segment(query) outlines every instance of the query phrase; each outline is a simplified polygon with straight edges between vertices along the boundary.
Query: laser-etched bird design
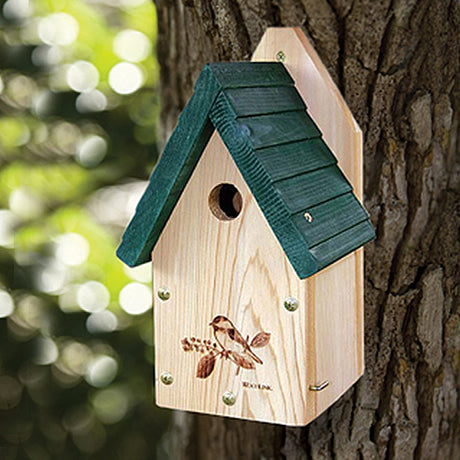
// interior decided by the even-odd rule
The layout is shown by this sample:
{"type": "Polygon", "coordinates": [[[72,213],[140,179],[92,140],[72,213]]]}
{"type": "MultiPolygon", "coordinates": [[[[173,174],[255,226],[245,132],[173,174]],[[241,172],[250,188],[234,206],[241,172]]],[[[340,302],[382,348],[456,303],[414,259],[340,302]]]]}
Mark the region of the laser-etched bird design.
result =
{"type": "Polygon", "coordinates": [[[199,360],[196,377],[199,378],[207,378],[213,372],[217,358],[219,358],[232,361],[237,367],[237,376],[241,368],[250,370],[255,368],[256,364],[263,365],[263,360],[251,349],[265,347],[269,342],[271,334],[266,332],[258,332],[249,343],[249,335],[245,339],[229,318],[223,315],[217,315],[209,324],[212,328],[215,341],[207,340],[203,340],[193,337],[189,339],[185,337],[181,342],[184,351],[196,351],[202,353],[209,352],[199,360]]]}
{"type": "Polygon", "coordinates": [[[252,351],[250,346],[248,343],[249,337],[245,340],[241,334],[227,317],[218,314],[209,325],[212,326],[215,339],[224,349],[232,353],[242,353],[246,354],[257,363],[262,365],[263,361],[252,351]]]}

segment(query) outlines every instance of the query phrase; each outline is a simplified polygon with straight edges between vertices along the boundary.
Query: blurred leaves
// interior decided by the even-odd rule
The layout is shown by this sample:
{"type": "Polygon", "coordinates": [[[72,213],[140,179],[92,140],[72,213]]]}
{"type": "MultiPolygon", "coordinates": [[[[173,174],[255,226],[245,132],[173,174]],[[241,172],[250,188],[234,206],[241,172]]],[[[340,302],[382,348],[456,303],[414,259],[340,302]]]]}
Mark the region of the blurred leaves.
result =
{"type": "Polygon", "coordinates": [[[0,30],[0,377],[0,459],[94,458],[153,459],[166,426],[167,414],[153,405],[151,391],[153,351],[151,308],[150,266],[128,269],[115,256],[116,245],[146,185],[145,181],[157,159],[156,140],[158,66],[153,53],[156,43],[156,19],[153,4],[147,0],[8,0],[1,5],[0,30]]]}

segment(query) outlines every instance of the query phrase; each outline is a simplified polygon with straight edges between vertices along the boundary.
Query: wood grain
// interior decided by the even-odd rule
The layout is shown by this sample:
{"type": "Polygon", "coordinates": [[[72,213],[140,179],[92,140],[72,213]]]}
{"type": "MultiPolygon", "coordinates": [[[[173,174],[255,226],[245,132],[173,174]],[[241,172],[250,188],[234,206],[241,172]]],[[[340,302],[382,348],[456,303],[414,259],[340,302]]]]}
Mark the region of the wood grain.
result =
{"type": "Polygon", "coordinates": [[[310,248],[341,233],[345,229],[350,228],[367,219],[367,213],[361,208],[359,213],[356,210],[356,197],[351,193],[347,193],[332,200],[332,205],[328,202],[320,204],[309,209],[310,214],[315,223],[320,222],[316,225],[312,225],[305,217],[303,213],[298,214],[295,219],[305,235],[310,248]]]}
{"type": "MultiPolygon", "coordinates": [[[[313,332],[316,349],[316,383],[329,379],[330,385],[316,395],[316,410],[318,415],[340,397],[364,372],[363,299],[363,265],[362,248],[326,269],[306,281],[307,290],[314,288],[315,295],[311,300],[315,306],[315,325],[313,332]]],[[[319,57],[301,30],[297,28],[268,28],[253,56],[253,60],[259,61],[276,60],[277,53],[282,50],[286,56],[285,65],[295,82],[297,88],[305,102],[309,113],[321,131],[324,139],[337,158],[340,167],[352,185],[356,195],[362,200],[362,133],[340,93],[319,57]]]]}
{"type": "Polygon", "coordinates": [[[215,74],[223,88],[235,88],[252,86],[256,87],[267,86],[280,86],[285,85],[289,86],[293,83],[292,79],[283,67],[277,68],[260,61],[257,66],[251,66],[248,70],[247,63],[233,63],[232,68],[220,65],[220,63],[214,64],[209,64],[212,71],[215,74]]]}
{"type": "MultiPolygon", "coordinates": [[[[314,276],[303,281],[298,278],[237,168],[218,135],[214,133],[187,186],[164,229],[152,254],[154,294],[159,288],[169,287],[172,297],[165,303],[154,296],[156,368],[156,399],[159,406],[290,425],[305,425],[328,407],[355,382],[363,372],[363,312],[362,251],[353,253],[314,276]],[[228,359],[218,359],[210,377],[196,379],[197,365],[203,354],[183,351],[181,344],[183,338],[213,339],[212,328],[208,325],[216,315],[224,315],[232,320],[242,335],[253,337],[261,331],[271,334],[269,344],[257,351],[264,364],[236,372],[237,366],[228,359]],[[209,210],[208,197],[211,190],[220,183],[233,183],[243,196],[242,212],[235,220],[219,221],[209,210]],[[287,296],[298,298],[300,307],[294,312],[288,312],[282,305],[287,296]],[[223,404],[222,395],[226,390],[236,394],[236,404],[230,407],[223,404]],[[165,370],[173,375],[174,383],[169,386],[161,384],[160,377],[165,370]],[[322,392],[313,392],[308,388],[325,380],[331,383],[322,392]]],[[[254,59],[273,60],[281,48],[287,55],[287,66],[312,116],[358,195],[361,191],[361,133],[317,56],[295,29],[269,29],[255,53],[254,59]]]]}
{"type": "Polygon", "coordinates": [[[288,296],[297,297],[302,305],[306,304],[305,284],[298,278],[262,214],[245,182],[218,135],[214,134],[175,209],[153,252],[154,293],[163,285],[171,289],[171,298],[166,303],[155,298],[155,324],[156,374],[157,380],[163,371],[171,372],[175,380],[173,385],[167,387],[158,382],[156,387],[157,403],[162,406],[294,425],[303,423],[314,416],[307,404],[308,383],[307,358],[310,354],[307,345],[307,308],[302,308],[292,314],[283,308],[283,299],[288,296]],[[256,370],[243,370],[236,376],[236,366],[228,360],[218,360],[213,374],[205,380],[195,379],[196,367],[201,354],[183,352],[180,342],[183,337],[212,339],[211,319],[220,314],[229,317],[241,333],[253,337],[260,331],[271,333],[269,345],[256,351],[265,364],[256,366],[256,370]],[[236,219],[229,221],[218,220],[208,209],[208,196],[211,190],[220,183],[233,183],[243,196],[242,212],[236,219]],[[229,389],[238,397],[234,407],[227,407],[221,402],[222,394],[229,389]],[[254,384],[269,385],[272,391],[242,387],[244,381],[254,384]]]}
{"type": "Polygon", "coordinates": [[[241,117],[259,115],[296,110],[305,110],[305,106],[303,101],[296,90],[293,86],[278,86],[274,87],[238,88],[225,90],[225,93],[230,102],[235,109],[235,113],[237,117],[241,117]]]}
{"type": "Polygon", "coordinates": [[[256,150],[256,155],[274,180],[290,177],[324,167],[333,165],[338,162],[324,142],[319,138],[314,139],[297,142],[290,142],[281,146],[270,147],[256,150]]]}
{"type": "Polygon", "coordinates": [[[315,125],[308,116],[306,118],[304,110],[300,110],[281,113],[256,116],[249,118],[238,119],[240,125],[249,129],[248,133],[252,144],[255,149],[273,146],[295,141],[320,137],[321,134],[315,125]]]}
{"type": "Polygon", "coordinates": [[[341,171],[334,166],[319,169],[309,173],[299,175],[277,182],[276,186],[282,194],[288,208],[290,212],[297,213],[346,193],[352,189],[349,183],[345,180],[341,171]]]}

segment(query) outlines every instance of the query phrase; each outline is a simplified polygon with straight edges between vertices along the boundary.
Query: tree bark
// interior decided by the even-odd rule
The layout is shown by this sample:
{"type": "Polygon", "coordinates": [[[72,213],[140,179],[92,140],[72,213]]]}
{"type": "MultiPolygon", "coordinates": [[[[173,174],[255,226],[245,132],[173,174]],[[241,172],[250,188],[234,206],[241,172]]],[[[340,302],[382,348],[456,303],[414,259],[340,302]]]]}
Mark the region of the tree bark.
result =
{"type": "Polygon", "coordinates": [[[377,232],[377,239],[365,248],[365,342],[366,372],[360,381],[330,409],[305,428],[292,428],[177,412],[165,443],[173,459],[279,459],[365,458],[410,459],[460,458],[460,423],[458,399],[460,384],[460,166],[459,120],[460,3],[455,0],[156,0],[159,26],[158,55],[161,67],[162,125],[165,136],[171,132],[204,64],[209,61],[248,60],[266,28],[270,26],[300,26],[310,39],[338,85],[364,133],[365,203],[377,232]]]}

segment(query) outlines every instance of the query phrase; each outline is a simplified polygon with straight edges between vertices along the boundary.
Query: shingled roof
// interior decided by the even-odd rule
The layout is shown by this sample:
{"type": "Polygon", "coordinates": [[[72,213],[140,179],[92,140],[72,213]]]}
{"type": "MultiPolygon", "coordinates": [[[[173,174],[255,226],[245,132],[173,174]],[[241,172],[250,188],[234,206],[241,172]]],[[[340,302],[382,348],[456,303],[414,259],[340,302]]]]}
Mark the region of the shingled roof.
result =
{"type": "Polygon", "coordinates": [[[337,165],[337,160],[322,138],[320,131],[309,115],[302,99],[294,86],[294,82],[282,64],[277,62],[246,62],[242,63],[219,63],[206,65],[196,84],[193,95],[182,114],[151,177],[149,185],[137,207],[136,213],[125,232],[116,255],[128,265],[135,266],[150,260],[151,252],[215,129],[217,130],[248,185],[266,219],[299,277],[303,279],[315,273],[374,238],[374,232],[367,213],[355,196],[351,186],[337,165]],[[304,218],[307,212],[313,219],[304,218]]]}

